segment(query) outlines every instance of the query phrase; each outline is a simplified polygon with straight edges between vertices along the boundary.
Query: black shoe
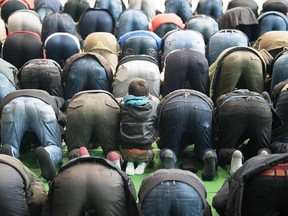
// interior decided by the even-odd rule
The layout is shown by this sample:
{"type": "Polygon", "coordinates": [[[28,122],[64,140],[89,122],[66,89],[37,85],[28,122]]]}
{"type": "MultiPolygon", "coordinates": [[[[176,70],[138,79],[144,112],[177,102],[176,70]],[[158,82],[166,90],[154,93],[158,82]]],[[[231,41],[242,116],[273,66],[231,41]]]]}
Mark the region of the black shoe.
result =
{"type": "Polygon", "coordinates": [[[218,163],[220,164],[227,165],[225,164],[230,164],[231,162],[232,157],[234,152],[235,152],[236,149],[230,148],[220,148],[218,151],[218,163]]]}
{"type": "Polygon", "coordinates": [[[182,166],[179,167],[184,170],[188,170],[194,173],[197,173],[198,171],[198,170],[195,164],[194,165],[194,161],[190,159],[183,159],[182,166]]]}
{"type": "Polygon", "coordinates": [[[203,180],[212,181],[214,179],[215,175],[216,162],[216,158],[215,154],[211,151],[207,151],[204,156],[203,159],[203,161],[204,167],[201,175],[203,180]]]}
{"type": "Polygon", "coordinates": [[[264,91],[261,93],[263,97],[269,104],[270,106],[272,103],[269,93],[266,91],[264,91]]]}
{"type": "Polygon", "coordinates": [[[69,160],[73,160],[72,159],[80,157],[80,149],[78,148],[76,148],[72,150],[68,153],[68,156],[69,160]]]}
{"type": "Polygon", "coordinates": [[[288,153],[288,144],[286,144],[284,150],[283,154],[284,153],[288,153]]]}
{"type": "Polygon", "coordinates": [[[48,152],[41,146],[36,149],[36,155],[37,159],[41,172],[42,176],[48,181],[54,180],[53,179],[56,175],[56,171],[54,166],[50,158],[50,156],[48,152]]]}
{"type": "Polygon", "coordinates": [[[10,145],[6,144],[4,144],[1,149],[0,152],[0,154],[5,154],[13,157],[12,149],[10,145]]]}
{"type": "Polygon", "coordinates": [[[162,160],[163,161],[163,165],[165,169],[171,169],[175,167],[174,156],[173,152],[170,150],[168,149],[164,152],[162,160]]]}

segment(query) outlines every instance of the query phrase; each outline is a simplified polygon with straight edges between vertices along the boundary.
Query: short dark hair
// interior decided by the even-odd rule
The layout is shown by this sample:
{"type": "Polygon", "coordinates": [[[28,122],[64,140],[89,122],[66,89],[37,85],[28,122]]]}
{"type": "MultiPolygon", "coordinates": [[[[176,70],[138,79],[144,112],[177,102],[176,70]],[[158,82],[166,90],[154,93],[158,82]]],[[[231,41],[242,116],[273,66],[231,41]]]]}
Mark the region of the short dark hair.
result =
{"type": "Polygon", "coordinates": [[[128,94],[136,96],[148,96],[149,94],[149,86],[145,79],[139,78],[134,78],[130,83],[128,87],[128,94]]]}

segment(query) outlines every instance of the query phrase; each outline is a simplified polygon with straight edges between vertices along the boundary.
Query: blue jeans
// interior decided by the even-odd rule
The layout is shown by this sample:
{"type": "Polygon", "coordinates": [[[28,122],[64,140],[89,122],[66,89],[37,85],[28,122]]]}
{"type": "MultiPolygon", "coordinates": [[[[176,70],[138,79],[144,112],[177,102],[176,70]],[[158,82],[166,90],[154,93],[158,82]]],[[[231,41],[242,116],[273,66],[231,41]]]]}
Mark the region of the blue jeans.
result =
{"type": "Polygon", "coordinates": [[[274,87],[279,83],[287,79],[288,79],[287,69],[288,63],[288,53],[286,52],[283,54],[278,58],[276,60],[274,63],[272,71],[272,76],[270,89],[270,93],[272,93],[274,87]]]}
{"type": "Polygon", "coordinates": [[[0,81],[1,85],[0,90],[0,100],[1,100],[8,94],[13,91],[16,91],[15,85],[9,81],[9,80],[6,76],[1,73],[0,74],[0,81]]]}
{"type": "Polygon", "coordinates": [[[201,14],[202,15],[197,15],[192,17],[191,19],[187,21],[185,25],[185,29],[195,30],[200,32],[203,35],[204,39],[206,45],[208,45],[210,38],[213,34],[219,31],[219,29],[218,22],[214,19],[212,17],[203,15],[201,14]]]}
{"type": "Polygon", "coordinates": [[[143,212],[143,216],[171,216],[169,215],[178,216],[203,216],[203,208],[204,204],[199,194],[194,188],[187,184],[182,182],[172,181],[165,181],[167,182],[162,182],[152,189],[147,195],[143,202],[141,203],[143,212]]]}
{"type": "Polygon", "coordinates": [[[196,10],[197,14],[204,14],[213,17],[217,20],[223,15],[223,4],[222,0],[200,0],[198,3],[196,10]]]}
{"type": "Polygon", "coordinates": [[[156,9],[154,4],[154,0],[128,0],[129,8],[137,9],[140,10],[144,11],[148,18],[149,22],[156,16],[156,9]]]}
{"type": "Polygon", "coordinates": [[[75,94],[81,91],[86,90],[103,90],[111,92],[111,82],[108,77],[107,73],[104,67],[99,63],[97,59],[92,56],[87,55],[77,59],[72,63],[69,69],[68,76],[64,89],[65,95],[65,100],[71,99],[75,94]]]}
{"type": "Polygon", "coordinates": [[[83,40],[91,33],[96,32],[106,32],[110,33],[114,35],[115,33],[115,28],[116,26],[115,21],[112,15],[106,9],[92,8],[88,8],[82,15],[79,20],[77,26],[78,31],[83,40]]]}
{"type": "Polygon", "coordinates": [[[183,138],[185,138],[188,144],[194,143],[194,149],[196,157],[201,161],[202,161],[204,155],[207,151],[212,149],[213,142],[212,137],[212,132],[213,112],[212,108],[205,100],[201,98],[196,95],[188,94],[183,94],[174,97],[164,104],[163,108],[160,103],[161,112],[159,116],[160,137],[160,141],[161,155],[165,148],[171,149],[175,153],[176,157],[181,149],[187,146],[183,146],[183,138]]]}
{"type": "MultiPolygon", "coordinates": [[[[284,14],[279,15],[278,16],[276,11],[275,13],[266,12],[266,14],[262,14],[258,19],[259,25],[259,30],[258,37],[269,31],[286,31],[288,26],[287,27],[288,18],[284,16],[282,15],[284,14]]],[[[278,13],[280,14],[280,12],[278,13]]]]}
{"type": "Polygon", "coordinates": [[[147,55],[153,57],[158,63],[160,60],[159,51],[160,53],[162,43],[159,42],[160,38],[155,34],[153,32],[143,31],[137,30],[139,31],[133,31],[126,34],[122,37],[120,38],[119,43],[121,47],[122,53],[121,58],[132,55],[147,55]]]}
{"type": "Polygon", "coordinates": [[[53,12],[61,12],[63,8],[63,7],[60,1],[44,0],[39,0],[35,2],[34,8],[37,10],[41,8],[45,8],[43,7],[49,8],[53,10],[53,12]]]}
{"type": "Polygon", "coordinates": [[[118,42],[122,50],[124,48],[125,44],[125,43],[129,38],[134,37],[144,37],[153,38],[155,42],[156,46],[157,44],[157,49],[162,49],[163,44],[162,40],[158,35],[153,32],[144,30],[139,30],[135,31],[132,31],[124,35],[119,38],[118,42]]]}
{"type": "Polygon", "coordinates": [[[112,15],[116,23],[116,26],[118,26],[118,19],[120,16],[123,10],[123,7],[122,0],[97,0],[95,3],[94,8],[96,8],[107,9],[112,15]]]}
{"type": "Polygon", "coordinates": [[[209,65],[210,65],[215,62],[215,61],[220,54],[227,48],[235,46],[247,46],[249,45],[249,41],[246,35],[244,35],[241,31],[234,29],[230,29],[226,30],[220,30],[210,37],[210,40],[207,49],[207,57],[209,65]]]}
{"type": "MultiPolygon", "coordinates": [[[[61,12],[54,13],[53,11],[53,13],[43,19],[41,35],[41,39],[44,45],[45,40],[52,34],[58,32],[64,32],[69,33],[73,35],[78,37],[78,34],[76,26],[73,19],[69,14],[65,13],[59,13],[61,12]]],[[[49,11],[46,12],[49,14],[49,11]]]]}
{"type": "Polygon", "coordinates": [[[166,36],[164,40],[163,38],[163,54],[162,61],[164,64],[164,61],[167,56],[170,52],[175,50],[177,49],[188,48],[195,49],[205,55],[206,51],[205,52],[206,47],[204,39],[201,33],[197,32],[199,31],[192,30],[186,29],[188,30],[184,30],[174,31],[172,32],[167,34],[167,38],[166,36]]]}
{"type": "Polygon", "coordinates": [[[158,28],[156,28],[153,32],[156,34],[161,38],[163,38],[167,32],[168,33],[170,31],[176,30],[180,30],[180,27],[177,25],[173,23],[165,23],[161,24],[158,28]]]}
{"type": "Polygon", "coordinates": [[[47,38],[45,42],[46,58],[51,59],[55,61],[63,68],[65,64],[67,59],[71,57],[73,55],[80,52],[80,43],[77,37],[71,34],[58,32],[51,35],[47,38]]]}
{"type": "Polygon", "coordinates": [[[136,30],[149,30],[149,25],[147,16],[143,11],[135,9],[128,9],[124,11],[119,18],[119,22],[117,30],[117,39],[118,39],[125,34],[136,30]]]}
{"type": "Polygon", "coordinates": [[[182,19],[183,23],[187,22],[193,15],[193,14],[189,0],[166,0],[165,3],[165,9],[164,13],[174,13],[180,17],[182,19]]]}
{"type": "Polygon", "coordinates": [[[35,7],[35,10],[39,16],[39,17],[41,21],[42,23],[44,19],[44,18],[49,15],[55,12],[54,11],[54,10],[50,8],[46,7],[42,6],[44,7],[41,7],[37,9],[35,7]]]}
{"type": "Polygon", "coordinates": [[[62,160],[62,151],[61,136],[57,120],[54,111],[52,107],[41,100],[31,97],[17,97],[4,106],[2,113],[1,130],[2,144],[9,144],[12,148],[12,152],[14,156],[18,158],[20,155],[20,146],[23,136],[26,131],[34,132],[38,138],[41,144],[47,152],[48,152],[53,163],[55,165],[62,160]]]}

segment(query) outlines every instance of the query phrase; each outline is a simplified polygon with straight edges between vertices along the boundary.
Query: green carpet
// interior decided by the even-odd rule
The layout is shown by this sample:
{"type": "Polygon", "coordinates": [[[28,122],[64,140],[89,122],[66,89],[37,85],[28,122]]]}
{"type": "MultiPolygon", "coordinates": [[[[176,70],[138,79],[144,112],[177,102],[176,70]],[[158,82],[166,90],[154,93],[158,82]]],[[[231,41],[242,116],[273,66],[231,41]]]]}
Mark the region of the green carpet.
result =
{"type": "MultiPolygon", "coordinates": [[[[207,191],[207,199],[210,204],[212,203],[212,200],[215,194],[220,188],[225,180],[228,176],[228,172],[223,168],[218,166],[216,176],[213,181],[203,181],[207,191]]],[[[145,173],[143,175],[139,175],[131,176],[131,178],[135,186],[137,193],[140,186],[143,178],[144,178],[152,172],[163,167],[162,166],[159,156],[159,150],[154,143],[155,158],[154,159],[153,166],[150,166],[145,169],[145,173]]],[[[20,157],[20,160],[28,167],[37,175],[42,179],[45,185],[47,192],[48,190],[48,185],[44,178],[41,176],[39,168],[37,164],[35,155],[34,150],[30,150],[27,152],[23,152],[20,157]]],[[[186,158],[188,157],[193,158],[193,145],[183,151],[179,157],[179,161],[181,162],[181,158],[186,158]]],[[[89,149],[90,154],[93,156],[103,156],[101,148],[95,149],[89,149]]],[[[66,148],[64,148],[64,156],[62,161],[62,165],[68,162],[68,157],[66,148]]],[[[201,179],[201,165],[196,163],[196,165],[200,170],[196,173],[201,179]]],[[[213,208],[212,207],[212,212],[213,216],[219,216],[213,208]]],[[[181,164],[178,163],[176,166],[179,167],[181,164]]],[[[60,168],[61,164],[57,167],[60,168]]]]}

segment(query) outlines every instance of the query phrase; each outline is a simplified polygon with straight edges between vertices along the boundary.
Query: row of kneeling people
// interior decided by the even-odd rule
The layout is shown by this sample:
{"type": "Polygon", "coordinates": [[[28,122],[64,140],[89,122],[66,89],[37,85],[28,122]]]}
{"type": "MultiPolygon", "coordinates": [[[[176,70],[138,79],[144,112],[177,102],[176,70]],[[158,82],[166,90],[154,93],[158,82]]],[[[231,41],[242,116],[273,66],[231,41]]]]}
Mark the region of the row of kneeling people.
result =
{"type": "MultiPolygon", "coordinates": [[[[108,160],[98,157],[89,156],[87,149],[81,149],[81,155],[62,166],[57,175],[49,184],[49,188],[46,192],[43,182],[27,167],[18,159],[5,155],[0,155],[0,172],[6,174],[0,176],[0,192],[1,201],[0,205],[1,215],[19,215],[44,216],[48,215],[63,216],[78,216],[86,214],[108,216],[136,216],[140,215],[155,216],[171,215],[180,216],[212,216],[211,206],[207,201],[207,194],[205,186],[199,177],[188,170],[172,169],[159,169],[144,178],[137,193],[133,183],[127,174],[123,172],[108,160]]],[[[257,211],[260,215],[269,216],[275,214],[284,215],[288,213],[285,207],[287,200],[287,154],[272,154],[256,156],[250,159],[230,176],[213,198],[212,205],[220,216],[229,215],[241,215],[245,216],[252,215],[257,211]]]]}
{"type": "MultiPolygon", "coordinates": [[[[228,164],[232,161],[234,153],[242,161],[259,154],[282,153],[287,153],[287,86],[288,80],[279,83],[274,88],[272,100],[267,92],[259,93],[243,89],[239,89],[220,96],[215,103],[206,95],[198,91],[190,89],[180,89],[173,91],[160,100],[151,94],[146,80],[139,78],[135,78],[128,84],[128,93],[119,101],[109,92],[102,90],[93,90],[81,91],[73,96],[64,112],[60,111],[64,101],[51,95],[44,90],[34,89],[21,89],[8,93],[1,101],[0,107],[1,117],[1,152],[18,158],[25,149],[30,149],[36,134],[36,155],[43,177],[47,180],[53,179],[56,173],[55,166],[63,160],[63,140],[67,146],[69,159],[79,156],[80,147],[95,148],[100,146],[106,158],[114,162],[119,168],[123,168],[128,175],[141,174],[145,173],[145,168],[153,162],[155,155],[153,143],[160,149],[160,155],[164,168],[174,168],[180,156],[182,150],[189,146],[194,145],[194,152],[197,160],[203,163],[202,180],[214,180],[217,164],[228,164]]],[[[192,170],[196,169],[192,162],[183,161],[183,167],[192,170]]],[[[231,171],[235,169],[233,164],[231,171]]]]}

